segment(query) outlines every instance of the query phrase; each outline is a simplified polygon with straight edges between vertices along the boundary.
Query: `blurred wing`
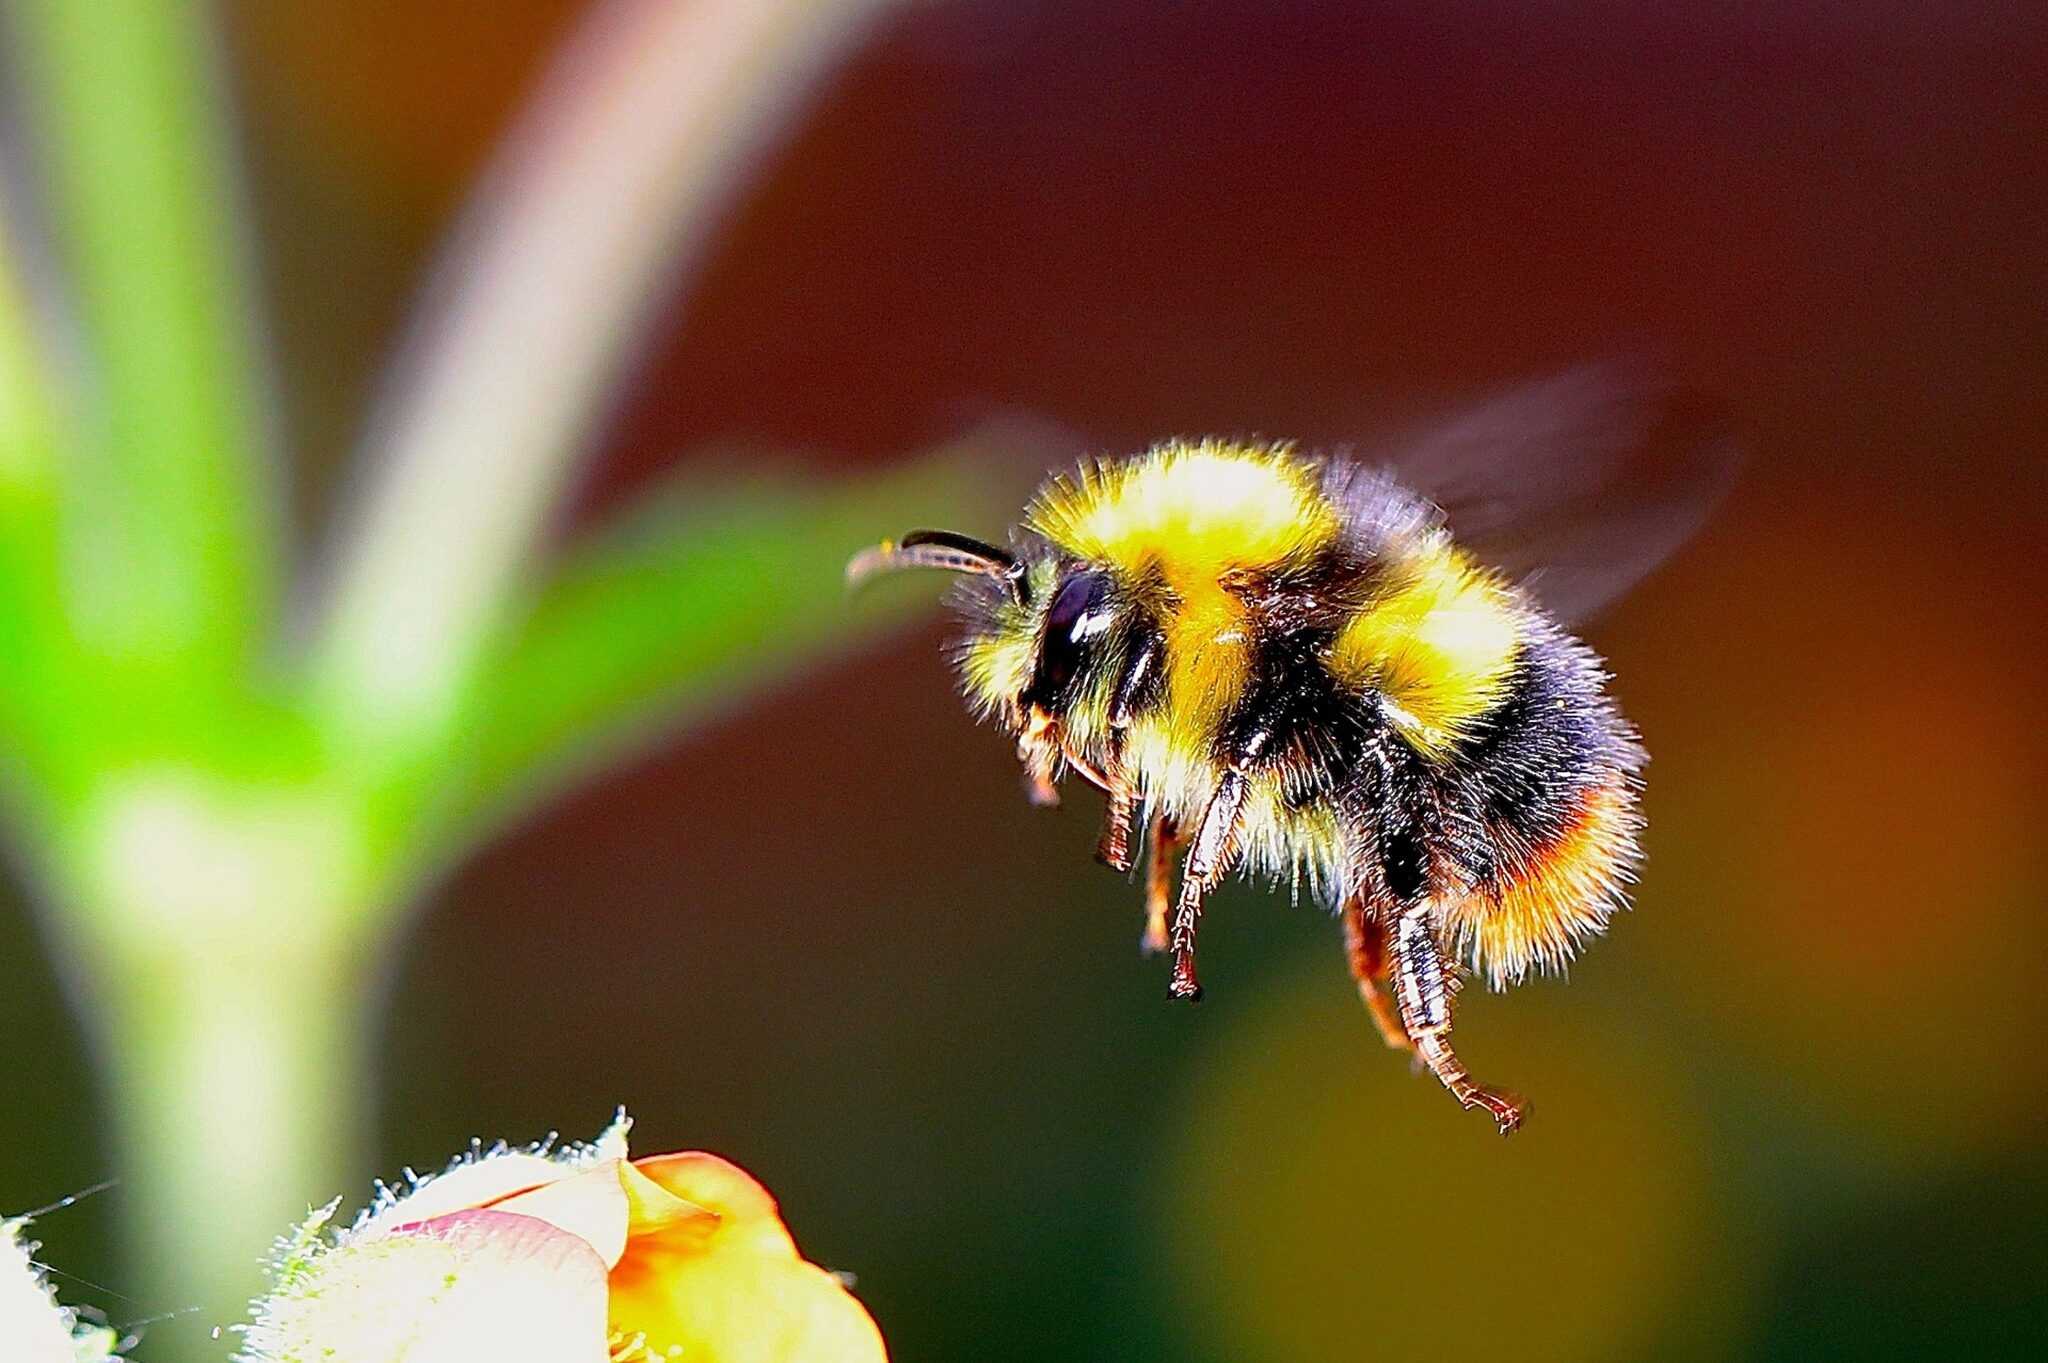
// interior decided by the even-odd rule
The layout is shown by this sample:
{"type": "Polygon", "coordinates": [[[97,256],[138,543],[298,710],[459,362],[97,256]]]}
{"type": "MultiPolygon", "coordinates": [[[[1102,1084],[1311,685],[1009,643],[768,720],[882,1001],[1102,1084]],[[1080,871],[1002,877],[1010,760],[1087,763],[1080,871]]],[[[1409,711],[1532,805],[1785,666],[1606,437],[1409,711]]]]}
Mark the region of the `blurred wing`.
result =
{"type": "Polygon", "coordinates": [[[1442,507],[1454,538],[1478,558],[1524,584],[1558,618],[1567,625],[1587,619],[1628,589],[1696,532],[1729,490],[1739,464],[1739,448],[1724,412],[1700,395],[1656,384],[1623,366],[1592,366],[1511,390],[1394,451],[1389,461],[1398,479],[1442,507]]]}

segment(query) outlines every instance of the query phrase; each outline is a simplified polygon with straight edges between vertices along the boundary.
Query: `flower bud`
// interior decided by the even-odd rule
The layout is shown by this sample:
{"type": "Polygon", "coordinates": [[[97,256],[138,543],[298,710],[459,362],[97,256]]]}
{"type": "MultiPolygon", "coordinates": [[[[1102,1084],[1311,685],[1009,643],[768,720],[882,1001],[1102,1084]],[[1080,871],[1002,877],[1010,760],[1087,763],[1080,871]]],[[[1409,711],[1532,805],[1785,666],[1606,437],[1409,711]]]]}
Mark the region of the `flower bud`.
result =
{"type": "Polygon", "coordinates": [[[254,1363],[462,1363],[486,1357],[496,1363],[885,1363],[886,1351],[873,1321],[837,1278],[801,1257],[767,1191],[736,1166],[702,1152],[629,1159],[624,1117],[590,1147],[481,1151],[399,1193],[387,1193],[346,1232],[329,1233],[330,1205],[283,1246],[273,1272],[275,1289],[256,1309],[244,1356],[254,1363]]]}

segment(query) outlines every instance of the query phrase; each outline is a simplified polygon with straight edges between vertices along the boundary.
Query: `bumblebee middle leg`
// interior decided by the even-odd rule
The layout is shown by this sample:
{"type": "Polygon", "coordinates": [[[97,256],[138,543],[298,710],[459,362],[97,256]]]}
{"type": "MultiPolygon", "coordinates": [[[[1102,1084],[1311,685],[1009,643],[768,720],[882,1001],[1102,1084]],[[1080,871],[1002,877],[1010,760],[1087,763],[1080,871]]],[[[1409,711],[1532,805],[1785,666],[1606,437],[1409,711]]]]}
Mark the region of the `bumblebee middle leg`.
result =
{"type": "Polygon", "coordinates": [[[1131,838],[1136,816],[1136,796],[1118,763],[1106,772],[1106,805],[1103,825],[1098,840],[1097,859],[1117,872],[1129,872],[1133,865],[1131,838]]]}
{"type": "Polygon", "coordinates": [[[1184,843],[1173,820],[1157,810],[1149,818],[1145,886],[1146,919],[1140,950],[1147,956],[1160,955],[1169,949],[1168,915],[1173,899],[1172,877],[1174,865],[1184,843]]]}
{"type": "Polygon", "coordinates": [[[1453,985],[1438,949],[1428,901],[1403,911],[1392,928],[1393,979],[1403,1021],[1419,1058],[1465,1108],[1481,1108],[1493,1117],[1501,1134],[1509,1134],[1519,1127],[1523,1114],[1521,1104],[1508,1094],[1474,1081],[1449,1044],[1453,985]]]}
{"type": "Polygon", "coordinates": [[[1416,1046],[1403,1022],[1393,995],[1389,976],[1387,924],[1369,912],[1365,899],[1357,894],[1346,897],[1341,908],[1347,958],[1360,995],[1387,1047],[1412,1053],[1416,1046]]]}

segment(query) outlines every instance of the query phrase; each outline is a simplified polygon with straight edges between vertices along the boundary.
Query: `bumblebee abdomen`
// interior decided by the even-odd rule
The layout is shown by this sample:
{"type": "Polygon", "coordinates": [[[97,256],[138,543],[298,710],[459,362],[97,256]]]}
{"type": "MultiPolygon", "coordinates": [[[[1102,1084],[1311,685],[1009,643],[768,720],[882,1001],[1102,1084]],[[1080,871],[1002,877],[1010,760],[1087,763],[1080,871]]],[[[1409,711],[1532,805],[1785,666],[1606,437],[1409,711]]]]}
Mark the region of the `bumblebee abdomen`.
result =
{"type": "Polygon", "coordinates": [[[1447,900],[1444,912],[1445,931],[1453,951],[1497,988],[1516,983],[1534,971],[1562,969],[1585,939],[1598,934],[1624,902],[1624,888],[1633,878],[1641,820],[1631,783],[1619,777],[1576,791],[1563,825],[1554,835],[1526,846],[1479,888],[1447,900]]]}
{"type": "Polygon", "coordinates": [[[1592,652],[1540,616],[1532,616],[1504,699],[1482,730],[1463,743],[1453,758],[1448,786],[1474,837],[1452,851],[1470,888],[1446,899],[1446,930],[1459,955],[1496,985],[1510,984],[1536,969],[1556,969],[1620,907],[1638,858],[1637,839],[1641,826],[1637,790],[1644,754],[1605,690],[1605,675],[1592,652]]]}

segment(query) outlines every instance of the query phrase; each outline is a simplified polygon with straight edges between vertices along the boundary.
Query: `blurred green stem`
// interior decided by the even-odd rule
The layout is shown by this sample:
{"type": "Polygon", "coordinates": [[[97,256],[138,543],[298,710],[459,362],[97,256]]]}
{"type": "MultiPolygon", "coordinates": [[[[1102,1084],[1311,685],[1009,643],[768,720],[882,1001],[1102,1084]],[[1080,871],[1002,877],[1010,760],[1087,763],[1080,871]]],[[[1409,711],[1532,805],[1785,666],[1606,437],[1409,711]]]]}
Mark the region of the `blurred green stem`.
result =
{"type": "Polygon", "coordinates": [[[59,557],[59,454],[48,374],[19,266],[17,227],[12,204],[0,203],[0,637],[8,641],[7,666],[14,672],[13,685],[0,685],[0,799],[24,828],[46,832],[52,820],[51,800],[62,779],[58,774],[62,729],[50,712],[68,693],[71,636],[64,608],[59,557]]]}
{"type": "Polygon", "coordinates": [[[644,325],[701,256],[750,169],[786,128],[814,85],[892,0],[606,0],[588,18],[503,146],[439,270],[444,292],[416,323],[365,445],[372,477],[358,512],[339,540],[312,646],[313,690],[334,733],[372,765],[433,744],[464,704],[477,664],[506,609],[532,585],[522,577],[644,325]]]}
{"type": "Polygon", "coordinates": [[[367,1102],[365,984],[421,883],[497,810],[513,809],[623,729],[645,734],[689,687],[730,686],[863,619],[836,609],[837,566],[851,543],[965,496],[958,465],[911,471],[855,495],[765,494],[714,524],[670,517],[552,593],[533,561],[608,393],[652,312],[702,253],[743,180],[817,81],[891,0],[604,0],[554,70],[467,218],[366,442],[376,456],[361,517],[342,533],[304,657],[278,657],[281,554],[263,366],[255,346],[210,8],[198,0],[11,0],[18,74],[40,142],[78,352],[42,344],[0,253],[0,625],[14,632],[0,675],[0,775],[101,1055],[145,1299],[221,1322],[239,1317],[266,1245],[309,1205],[353,1185],[367,1102]],[[489,696],[492,662],[547,696],[489,696]]]}
{"type": "Polygon", "coordinates": [[[90,503],[79,527],[93,571],[77,576],[77,623],[84,640],[112,657],[157,663],[176,658],[181,681],[220,683],[268,643],[279,562],[274,476],[264,445],[270,412],[256,349],[232,175],[210,6],[191,0],[104,4],[59,0],[12,0],[23,73],[42,134],[61,248],[86,354],[85,407],[93,416],[82,438],[95,457],[81,463],[81,491],[90,503]]]}
{"type": "MultiPolygon", "coordinates": [[[[93,956],[99,977],[90,982],[94,1027],[105,1061],[112,1147],[122,1174],[126,1217],[139,1233],[134,1259],[153,1300],[178,1310],[201,1306],[206,1323],[232,1322],[255,1286],[263,1248],[339,1187],[338,1178],[364,1167],[370,1070],[363,1004],[366,953],[361,943],[315,931],[247,953],[187,948],[151,953],[104,944],[93,956]]],[[[322,925],[322,907],[279,898],[274,910],[322,925]]]]}
{"type": "Polygon", "coordinates": [[[149,1299],[173,1308],[200,1307],[213,1323],[234,1319],[252,1287],[264,1247],[357,1166],[366,1082],[363,991],[376,944],[363,938],[352,902],[366,887],[345,809],[312,784],[208,775],[184,763],[107,772],[61,848],[53,916],[105,1066],[108,1116],[149,1299]]]}

